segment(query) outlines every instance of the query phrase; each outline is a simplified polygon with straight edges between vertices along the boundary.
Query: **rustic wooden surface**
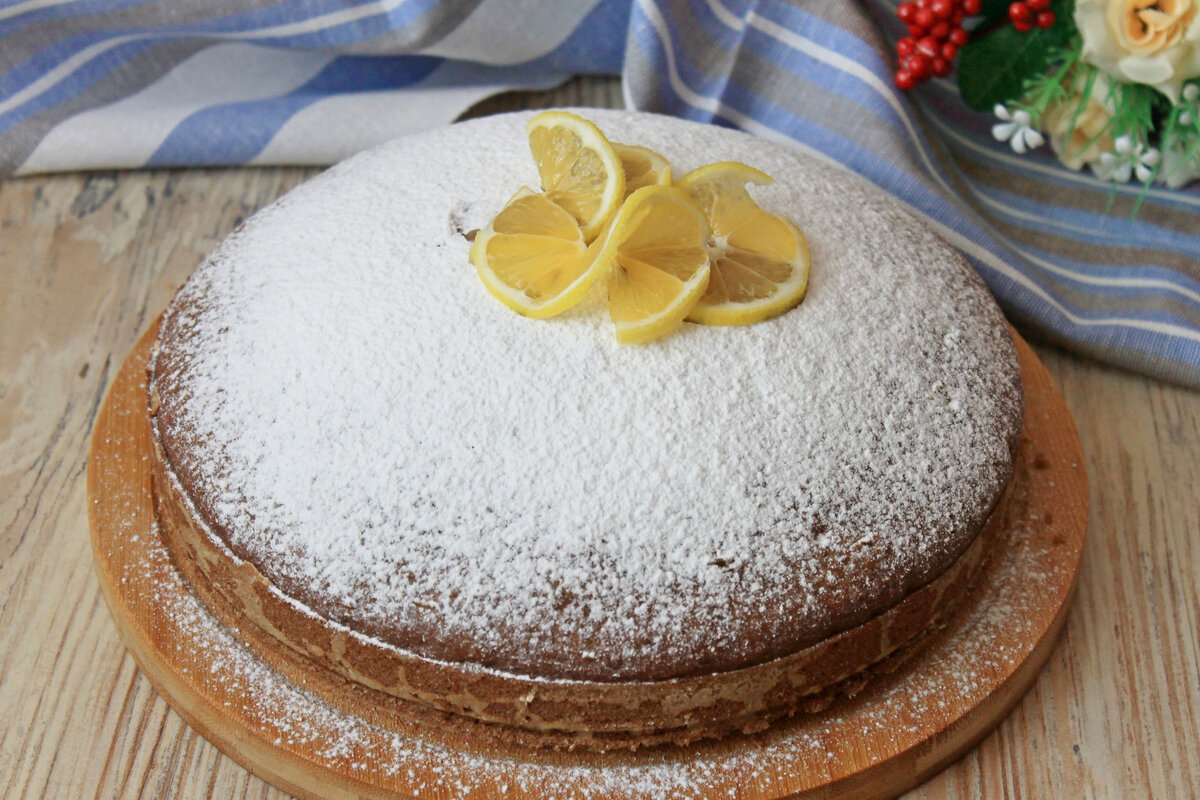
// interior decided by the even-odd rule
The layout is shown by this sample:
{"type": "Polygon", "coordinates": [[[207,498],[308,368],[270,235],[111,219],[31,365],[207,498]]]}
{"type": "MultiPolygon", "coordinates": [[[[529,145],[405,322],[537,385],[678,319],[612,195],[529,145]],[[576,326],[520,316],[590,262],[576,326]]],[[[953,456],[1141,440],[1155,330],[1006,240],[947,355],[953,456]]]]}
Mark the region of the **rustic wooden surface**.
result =
{"type": "MultiPolygon", "coordinates": [[[[168,171],[34,177],[0,182],[0,593],[0,796],[8,798],[281,798],[285,796],[222,756],[167,707],[137,670],[119,638],[94,578],[84,504],[84,468],[90,432],[105,389],[137,339],[198,261],[244,217],[316,172],[311,168],[168,171]]],[[[960,761],[907,796],[911,798],[1200,797],[1200,421],[1200,394],[1088,362],[1048,348],[1037,348],[1075,418],[1082,440],[1091,493],[1090,537],[1077,596],[1063,637],[1039,681],[998,730],[960,761]]],[[[577,83],[542,98],[500,98],[489,109],[563,103],[617,104],[619,97],[610,84],[593,91],[577,83]]]]}

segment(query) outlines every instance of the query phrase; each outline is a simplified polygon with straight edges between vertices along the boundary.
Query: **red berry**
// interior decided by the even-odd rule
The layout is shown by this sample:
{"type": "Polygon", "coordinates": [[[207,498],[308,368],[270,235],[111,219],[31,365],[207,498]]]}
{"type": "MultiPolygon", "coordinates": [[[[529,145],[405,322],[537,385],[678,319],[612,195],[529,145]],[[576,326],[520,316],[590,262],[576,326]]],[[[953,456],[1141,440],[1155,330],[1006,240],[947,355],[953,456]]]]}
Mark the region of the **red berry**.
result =
{"type": "Polygon", "coordinates": [[[930,34],[916,41],[919,52],[930,57],[937,55],[940,51],[941,42],[930,34]]]}
{"type": "Polygon", "coordinates": [[[909,73],[918,81],[926,80],[929,76],[932,68],[932,63],[929,57],[921,53],[917,53],[910,57],[905,65],[909,73]]]}
{"type": "Polygon", "coordinates": [[[1032,11],[1042,11],[1047,9],[1050,7],[1052,0],[1024,0],[1032,11]]]}
{"type": "Polygon", "coordinates": [[[1027,33],[1033,29],[1034,25],[1032,21],[1023,20],[1015,21],[1013,23],[1014,27],[1021,33],[1027,33]]]}
{"type": "Polygon", "coordinates": [[[895,84],[900,90],[905,91],[910,90],[916,86],[917,82],[911,73],[905,70],[901,70],[895,73],[894,80],[895,84]]]}
{"type": "Polygon", "coordinates": [[[1039,13],[1036,18],[1036,25],[1043,29],[1052,27],[1056,21],[1056,17],[1053,11],[1047,10],[1039,13]]]}
{"type": "Polygon", "coordinates": [[[979,14],[982,9],[982,0],[963,0],[962,7],[968,16],[974,16],[979,14]]]}
{"type": "Polygon", "coordinates": [[[956,27],[950,32],[949,41],[959,47],[965,46],[969,40],[969,34],[962,27],[956,27]]]}
{"type": "Polygon", "coordinates": [[[917,24],[909,24],[907,27],[909,34],[914,37],[919,37],[925,34],[925,29],[917,24]]]}
{"type": "Polygon", "coordinates": [[[948,61],[953,62],[958,54],[958,47],[951,42],[946,42],[942,44],[941,52],[941,56],[948,61]]]}
{"type": "Polygon", "coordinates": [[[950,18],[954,12],[955,4],[950,0],[932,0],[930,9],[936,17],[944,20],[950,18]]]}
{"type": "Polygon", "coordinates": [[[957,9],[949,21],[955,26],[960,26],[967,15],[965,11],[961,9],[957,9]]]}
{"type": "Polygon", "coordinates": [[[950,75],[952,71],[952,66],[951,62],[941,57],[937,57],[932,60],[932,73],[938,77],[946,77],[950,75]]]}
{"type": "Polygon", "coordinates": [[[930,9],[924,8],[919,8],[914,16],[915,24],[926,30],[932,27],[937,20],[934,14],[930,9]]]}
{"type": "Polygon", "coordinates": [[[915,0],[917,7],[921,9],[926,9],[930,7],[932,0],[915,0]]]}
{"type": "Polygon", "coordinates": [[[906,24],[913,23],[917,7],[914,2],[902,2],[897,8],[897,14],[899,19],[906,24]]]}
{"type": "Polygon", "coordinates": [[[930,29],[930,35],[935,38],[941,40],[947,39],[952,29],[952,27],[948,21],[943,20],[939,22],[930,29]]]}
{"type": "Polygon", "coordinates": [[[1009,6],[1009,16],[1015,22],[1031,20],[1033,13],[1028,4],[1022,0],[1018,0],[1009,6]]]}
{"type": "Polygon", "coordinates": [[[905,37],[897,41],[896,47],[898,56],[902,59],[906,58],[916,52],[917,48],[917,44],[915,39],[911,37],[905,37]]]}

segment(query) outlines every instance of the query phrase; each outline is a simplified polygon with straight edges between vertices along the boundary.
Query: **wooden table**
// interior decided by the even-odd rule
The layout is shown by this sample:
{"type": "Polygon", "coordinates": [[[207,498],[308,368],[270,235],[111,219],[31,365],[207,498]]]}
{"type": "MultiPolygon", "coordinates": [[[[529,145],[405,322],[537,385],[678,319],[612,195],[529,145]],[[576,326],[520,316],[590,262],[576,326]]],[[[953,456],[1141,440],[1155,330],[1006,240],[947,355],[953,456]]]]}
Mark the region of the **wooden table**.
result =
{"type": "MultiPolygon", "coordinates": [[[[224,757],[190,728],[158,697],[127,655],[101,598],[93,572],[84,504],[85,457],[92,425],[105,391],[128,351],[202,257],[245,217],[318,171],[310,168],[265,168],[56,175],[0,182],[0,551],[0,796],[7,798],[280,798],[285,796],[224,757]]],[[[1090,537],[1078,593],[1064,636],[1039,681],[1007,720],[967,757],[907,796],[911,798],[1180,798],[1200,796],[1200,394],[1037,347],[1075,417],[1083,443],[1091,487],[1090,537]]],[[[483,110],[562,103],[618,104],[614,83],[577,81],[553,93],[491,100],[483,110]]]]}

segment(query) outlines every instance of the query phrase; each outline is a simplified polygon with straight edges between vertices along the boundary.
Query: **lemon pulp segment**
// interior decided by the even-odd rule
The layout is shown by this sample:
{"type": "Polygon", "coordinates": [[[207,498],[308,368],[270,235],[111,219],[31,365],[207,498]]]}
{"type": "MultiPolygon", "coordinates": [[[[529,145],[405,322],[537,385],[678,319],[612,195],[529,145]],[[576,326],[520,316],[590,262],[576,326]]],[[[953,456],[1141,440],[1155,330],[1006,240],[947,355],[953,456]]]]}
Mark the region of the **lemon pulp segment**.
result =
{"type": "Polygon", "coordinates": [[[708,225],[704,217],[683,193],[671,187],[649,186],[635,191],[625,203],[608,231],[598,258],[609,271],[608,288],[610,312],[620,343],[646,342],[661,337],[678,327],[704,292],[709,280],[708,225]]]}
{"type": "Polygon", "coordinates": [[[638,189],[650,185],[672,185],[672,170],[666,158],[652,149],[642,146],[612,143],[621,161],[625,175],[625,193],[626,197],[638,189]]]}
{"type": "Polygon", "coordinates": [[[478,234],[471,250],[471,260],[488,291],[511,308],[527,316],[539,318],[556,315],[580,301],[601,272],[596,269],[594,254],[589,252],[578,224],[569,213],[544,195],[523,187],[487,227],[478,234]]]}
{"type": "Polygon", "coordinates": [[[625,196],[625,173],[620,159],[613,146],[593,123],[569,112],[549,111],[535,116],[527,125],[530,149],[536,163],[546,197],[567,211],[581,226],[586,243],[592,241],[616,211],[625,196]]]}
{"type": "Polygon", "coordinates": [[[777,316],[801,302],[807,290],[809,270],[809,254],[806,240],[801,230],[791,221],[764,211],[748,193],[746,183],[765,185],[774,181],[761,171],[737,162],[720,162],[694,170],[679,181],[679,185],[706,215],[712,228],[712,275],[706,292],[688,316],[691,321],[712,325],[747,325],[777,316]]]}

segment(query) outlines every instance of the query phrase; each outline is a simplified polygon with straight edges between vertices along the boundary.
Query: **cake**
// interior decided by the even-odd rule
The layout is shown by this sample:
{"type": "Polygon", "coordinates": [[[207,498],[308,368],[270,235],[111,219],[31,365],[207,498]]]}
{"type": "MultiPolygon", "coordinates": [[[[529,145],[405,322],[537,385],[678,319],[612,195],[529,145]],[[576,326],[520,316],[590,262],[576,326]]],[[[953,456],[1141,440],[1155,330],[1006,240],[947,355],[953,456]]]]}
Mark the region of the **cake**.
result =
{"type": "Polygon", "coordinates": [[[610,748],[668,745],[762,729],[778,718],[816,708],[914,650],[963,597],[1001,526],[1020,434],[1022,399],[1016,354],[1006,323],[981,281],[955,251],[884,196],[834,168],[746,134],[652,115],[598,110],[586,112],[614,140],[646,144],[669,158],[678,173],[718,160],[743,161],[777,178],[753,193],[765,210],[793,218],[807,234],[813,265],[808,299],[778,318],[743,328],[689,325],[651,345],[617,346],[599,298],[548,322],[520,317],[486,294],[468,260],[471,233],[486,224],[518,186],[538,184],[523,134],[527,113],[491,117],[397,140],[335,166],[254,216],[215,250],[180,290],[161,320],[149,374],[154,490],[164,541],[195,594],[245,632],[377,699],[381,708],[418,725],[527,746],[610,748]]]}

